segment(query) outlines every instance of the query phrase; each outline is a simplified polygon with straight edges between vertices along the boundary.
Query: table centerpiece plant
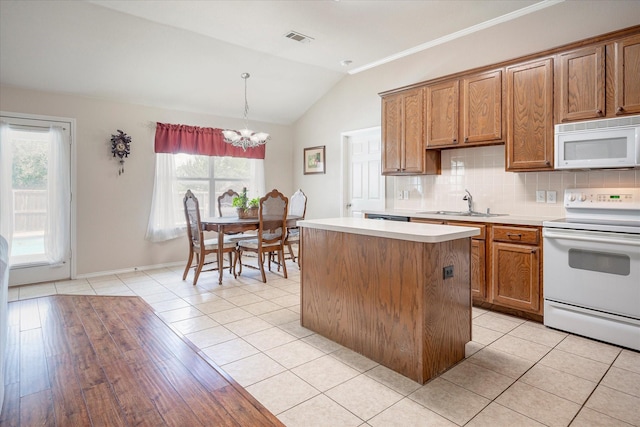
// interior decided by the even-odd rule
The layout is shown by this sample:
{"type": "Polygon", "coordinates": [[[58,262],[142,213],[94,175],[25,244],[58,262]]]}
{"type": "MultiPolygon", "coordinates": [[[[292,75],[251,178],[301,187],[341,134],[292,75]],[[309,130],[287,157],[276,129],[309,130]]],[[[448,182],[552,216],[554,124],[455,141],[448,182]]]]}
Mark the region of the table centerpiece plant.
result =
{"type": "Polygon", "coordinates": [[[259,198],[249,199],[247,195],[247,191],[246,187],[243,187],[242,192],[237,196],[233,198],[232,203],[233,206],[236,207],[239,218],[254,218],[258,217],[259,203],[259,198]]]}

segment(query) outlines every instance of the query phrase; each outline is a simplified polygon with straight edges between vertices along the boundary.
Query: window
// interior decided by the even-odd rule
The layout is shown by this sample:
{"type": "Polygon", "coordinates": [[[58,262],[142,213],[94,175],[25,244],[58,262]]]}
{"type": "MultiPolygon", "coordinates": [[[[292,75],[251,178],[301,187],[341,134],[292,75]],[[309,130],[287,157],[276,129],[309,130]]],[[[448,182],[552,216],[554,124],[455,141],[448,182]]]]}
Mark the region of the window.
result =
{"type": "Polygon", "coordinates": [[[224,157],[157,153],[156,158],[156,177],[152,207],[146,239],[156,242],[175,238],[184,234],[185,225],[184,210],[182,202],[185,193],[189,188],[198,199],[202,217],[218,216],[217,209],[217,197],[229,189],[240,192],[245,186],[250,197],[261,197],[264,193],[264,160],[233,157],[224,157]],[[171,197],[165,197],[169,193],[171,197]]]}
{"type": "Polygon", "coordinates": [[[251,197],[259,197],[263,195],[263,191],[258,191],[255,178],[254,166],[255,160],[251,159],[230,157],[214,157],[183,154],[176,154],[175,161],[177,185],[176,190],[181,199],[189,188],[198,199],[201,209],[201,216],[205,217],[218,216],[217,207],[217,197],[230,188],[238,192],[245,186],[251,197]]]}

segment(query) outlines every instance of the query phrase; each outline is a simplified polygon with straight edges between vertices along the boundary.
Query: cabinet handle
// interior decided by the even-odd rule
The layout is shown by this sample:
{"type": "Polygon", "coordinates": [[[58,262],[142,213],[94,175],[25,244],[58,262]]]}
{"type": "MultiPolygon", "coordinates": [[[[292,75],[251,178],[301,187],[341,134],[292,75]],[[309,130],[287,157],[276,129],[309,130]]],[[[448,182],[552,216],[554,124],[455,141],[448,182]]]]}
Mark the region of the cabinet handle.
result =
{"type": "Polygon", "coordinates": [[[522,234],[516,233],[507,233],[507,237],[511,239],[516,239],[520,240],[522,236],[522,234]]]}
{"type": "Polygon", "coordinates": [[[599,109],[597,110],[596,111],[596,115],[602,117],[603,115],[603,111],[599,109]]]}
{"type": "Polygon", "coordinates": [[[550,161],[546,160],[548,161],[545,161],[545,165],[548,166],[552,165],[551,164],[550,161]]]}
{"type": "Polygon", "coordinates": [[[469,138],[467,137],[465,137],[464,140],[465,143],[469,141],[469,138]]]}
{"type": "Polygon", "coordinates": [[[457,144],[458,143],[457,139],[454,138],[453,140],[453,144],[457,144]]]}
{"type": "Polygon", "coordinates": [[[621,113],[624,112],[624,108],[622,107],[618,107],[616,111],[617,113],[621,113]]]}

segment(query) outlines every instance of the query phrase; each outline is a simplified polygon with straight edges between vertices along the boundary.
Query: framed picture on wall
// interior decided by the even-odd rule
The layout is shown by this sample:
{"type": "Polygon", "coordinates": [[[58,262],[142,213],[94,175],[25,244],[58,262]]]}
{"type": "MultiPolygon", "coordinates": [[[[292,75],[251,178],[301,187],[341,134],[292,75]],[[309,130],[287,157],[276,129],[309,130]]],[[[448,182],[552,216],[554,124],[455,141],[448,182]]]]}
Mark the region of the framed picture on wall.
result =
{"type": "Polygon", "coordinates": [[[315,147],[304,148],[304,174],[323,174],[326,172],[325,153],[325,146],[317,146],[315,147]]]}

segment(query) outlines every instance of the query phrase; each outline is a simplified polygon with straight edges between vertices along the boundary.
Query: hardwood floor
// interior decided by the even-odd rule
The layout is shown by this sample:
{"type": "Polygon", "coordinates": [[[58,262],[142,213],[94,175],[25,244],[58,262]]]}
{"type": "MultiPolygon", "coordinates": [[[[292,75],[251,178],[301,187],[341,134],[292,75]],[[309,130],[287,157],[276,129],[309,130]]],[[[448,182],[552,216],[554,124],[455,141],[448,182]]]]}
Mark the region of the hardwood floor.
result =
{"type": "Polygon", "coordinates": [[[284,425],[248,393],[189,342],[158,318],[150,306],[139,297],[125,297],[56,295],[9,303],[9,336],[7,344],[6,395],[0,418],[0,426],[280,426],[284,425]]]}

